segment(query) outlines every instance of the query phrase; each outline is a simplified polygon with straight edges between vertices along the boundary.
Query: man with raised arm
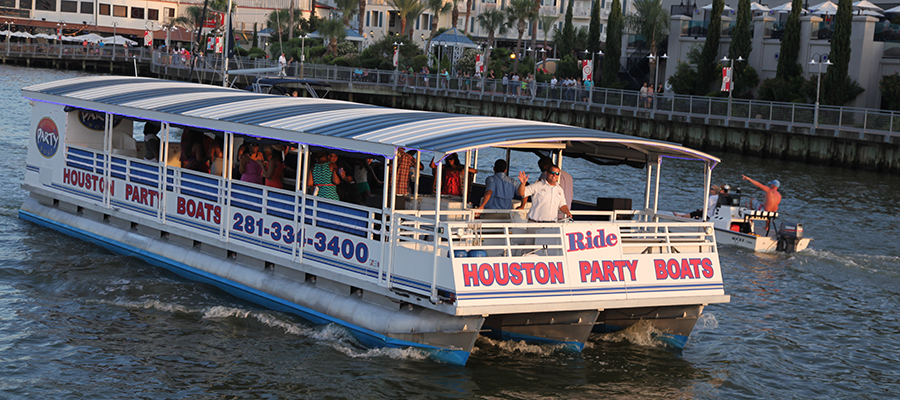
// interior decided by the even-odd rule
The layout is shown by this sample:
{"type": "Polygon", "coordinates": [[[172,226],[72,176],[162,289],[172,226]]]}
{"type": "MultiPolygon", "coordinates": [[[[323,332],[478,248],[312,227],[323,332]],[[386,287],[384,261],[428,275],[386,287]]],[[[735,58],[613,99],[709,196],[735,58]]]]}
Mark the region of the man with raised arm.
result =
{"type": "Polygon", "coordinates": [[[767,186],[745,175],[742,175],[743,179],[748,181],[762,190],[766,193],[764,201],[761,205],[751,205],[751,208],[773,212],[777,212],[781,199],[781,195],[778,191],[780,184],[778,180],[772,180],[767,186]]]}
{"type": "Polygon", "coordinates": [[[531,185],[527,185],[528,177],[524,171],[520,171],[519,176],[520,184],[517,189],[518,195],[524,198],[530,196],[532,197],[532,206],[527,215],[528,220],[532,222],[554,222],[557,218],[557,212],[561,212],[570,218],[574,218],[573,217],[566,203],[565,195],[562,188],[558,185],[560,170],[557,166],[551,165],[546,172],[545,178],[538,181],[531,185]]]}

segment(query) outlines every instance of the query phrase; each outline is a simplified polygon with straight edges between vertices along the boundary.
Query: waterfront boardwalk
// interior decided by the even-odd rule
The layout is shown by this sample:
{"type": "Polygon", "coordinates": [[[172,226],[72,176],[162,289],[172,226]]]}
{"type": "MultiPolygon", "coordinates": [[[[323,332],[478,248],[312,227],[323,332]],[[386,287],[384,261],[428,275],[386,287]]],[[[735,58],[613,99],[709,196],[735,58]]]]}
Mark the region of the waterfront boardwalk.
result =
{"type": "MultiPolygon", "coordinates": [[[[541,83],[523,88],[520,83],[504,85],[501,80],[482,80],[472,77],[444,78],[399,72],[294,62],[285,69],[287,77],[311,79],[330,85],[328,97],[401,108],[508,117],[559,123],[675,142],[705,150],[716,150],[900,174],[900,113],[882,110],[736,99],[661,93],[650,99],[642,98],[638,92],[625,90],[569,88],[541,83]]],[[[0,57],[4,63],[90,71],[196,81],[222,85],[222,62],[220,57],[200,57],[194,61],[192,77],[190,57],[156,52],[144,48],[134,48],[126,55],[121,47],[114,55],[111,46],[96,52],[84,51],[81,45],[47,46],[43,49],[13,46],[8,50],[0,44],[0,57]]],[[[230,60],[229,69],[277,68],[274,60],[230,60]]],[[[255,76],[231,75],[228,83],[239,88],[248,85],[255,76]]]]}

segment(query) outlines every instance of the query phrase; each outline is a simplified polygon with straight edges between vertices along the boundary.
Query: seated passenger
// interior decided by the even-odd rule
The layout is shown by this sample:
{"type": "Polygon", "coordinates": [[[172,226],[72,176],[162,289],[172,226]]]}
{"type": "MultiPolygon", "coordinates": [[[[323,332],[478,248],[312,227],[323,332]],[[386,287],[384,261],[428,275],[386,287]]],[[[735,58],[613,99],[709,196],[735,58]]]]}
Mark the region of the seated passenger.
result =
{"type": "Polygon", "coordinates": [[[204,150],[203,144],[202,133],[192,129],[187,128],[182,132],[181,147],[181,167],[200,172],[209,173],[209,161],[204,150]]]}
{"type": "Polygon", "coordinates": [[[161,142],[157,135],[160,130],[160,126],[159,123],[152,121],[146,121],[144,128],[144,159],[153,162],[158,162],[160,158],[159,154],[161,142]]]}
{"type": "Polygon", "coordinates": [[[315,163],[308,174],[308,185],[317,189],[316,195],[320,197],[326,198],[334,200],[340,200],[335,186],[340,183],[340,178],[338,175],[336,166],[328,161],[329,156],[327,152],[322,151],[315,154],[315,163]]]}
{"type": "Polygon", "coordinates": [[[265,185],[269,187],[280,188],[284,188],[282,183],[284,168],[285,168],[282,157],[282,153],[279,151],[273,151],[267,147],[265,155],[267,161],[266,165],[266,169],[263,173],[265,180],[265,185]]]}

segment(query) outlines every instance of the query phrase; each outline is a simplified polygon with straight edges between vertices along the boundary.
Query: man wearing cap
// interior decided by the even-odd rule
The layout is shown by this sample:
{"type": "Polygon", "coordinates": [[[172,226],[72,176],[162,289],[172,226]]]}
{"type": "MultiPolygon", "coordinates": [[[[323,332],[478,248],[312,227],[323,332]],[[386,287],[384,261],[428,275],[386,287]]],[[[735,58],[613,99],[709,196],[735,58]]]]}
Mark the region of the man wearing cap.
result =
{"type": "Polygon", "coordinates": [[[486,178],[485,182],[486,190],[478,209],[512,209],[512,200],[517,188],[518,184],[514,179],[507,176],[507,162],[501,158],[495,161],[493,170],[495,174],[486,178]]]}
{"type": "Polygon", "coordinates": [[[724,183],[720,188],[718,195],[718,205],[731,206],[733,202],[732,198],[729,193],[730,189],[730,185],[724,183]]]}
{"type": "MultiPolygon", "coordinates": [[[[720,188],[713,184],[710,188],[708,200],[707,205],[707,218],[711,218],[715,212],[718,202],[720,188]]],[[[675,214],[682,217],[688,217],[696,219],[700,219],[702,215],[703,211],[702,209],[693,211],[689,214],[675,214]]]]}
{"type": "Polygon", "coordinates": [[[781,183],[777,180],[772,180],[767,186],[745,175],[742,175],[743,179],[748,181],[762,190],[766,193],[764,201],[760,206],[752,207],[761,210],[773,212],[777,212],[781,199],[781,194],[777,191],[781,183]]]}

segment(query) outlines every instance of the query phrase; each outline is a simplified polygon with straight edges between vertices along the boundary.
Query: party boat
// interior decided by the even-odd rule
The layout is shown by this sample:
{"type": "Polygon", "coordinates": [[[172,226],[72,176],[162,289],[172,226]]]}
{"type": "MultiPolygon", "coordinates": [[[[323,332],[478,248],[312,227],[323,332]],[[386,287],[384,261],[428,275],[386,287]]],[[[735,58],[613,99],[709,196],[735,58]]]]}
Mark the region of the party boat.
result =
{"type": "Polygon", "coordinates": [[[592,331],[616,331],[644,322],[663,343],[682,348],[706,304],[727,303],[713,226],[708,222],[662,220],[656,212],[661,162],[667,158],[696,160],[706,175],[705,187],[717,158],[676,144],[575,127],[522,120],[392,109],[324,99],[280,96],[191,83],[132,77],[101,76],[70,79],[25,87],[22,94],[34,104],[23,188],[30,194],[19,211],[20,218],[143,260],[189,279],[212,284],[230,294],[320,324],[340,324],[365,346],[416,348],[447,364],[465,365],[479,335],[544,344],[580,352],[592,331]],[[465,184],[462,196],[434,196],[424,174],[411,173],[413,194],[397,196],[397,181],[411,175],[397,169],[400,150],[435,157],[435,192],[440,194],[444,160],[452,153],[464,154],[467,166],[478,150],[490,147],[535,152],[556,158],[579,157],[601,165],[626,163],[647,169],[642,205],[637,208],[578,203],[573,206],[574,221],[530,223],[519,210],[475,210],[463,199],[472,194],[465,184]],[[372,196],[362,204],[328,198],[308,189],[312,152],[333,151],[345,159],[371,159],[384,185],[372,184],[372,196]],[[241,143],[267,144],[287,155],[282,189],[240,180],[234,167],[241,143]],[[210,172],[182,167],[181,146],[188,131],[201,132],[221,145],[222,155],[210,172]],[[159,149],[136,135],[148,131],[159,136],[159,149]],[[158,157],[144,158],[148,149],[158,157]]]}

